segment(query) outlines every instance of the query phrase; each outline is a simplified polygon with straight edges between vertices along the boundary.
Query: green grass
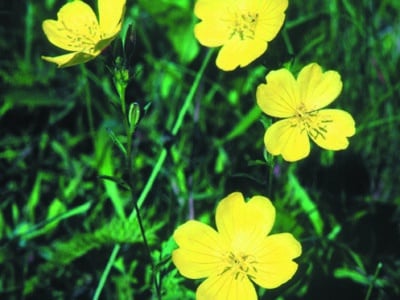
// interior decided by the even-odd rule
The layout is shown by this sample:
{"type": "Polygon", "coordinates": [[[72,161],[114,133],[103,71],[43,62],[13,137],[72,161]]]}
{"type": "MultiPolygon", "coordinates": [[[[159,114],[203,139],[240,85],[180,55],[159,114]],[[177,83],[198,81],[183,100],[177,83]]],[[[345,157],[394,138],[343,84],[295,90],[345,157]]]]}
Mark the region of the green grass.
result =
{"type": "Polygon", "coordinates": [[[400,65],[400,6],[397,1],[290,1],[284,27],[263,56],[245,68],[226,73],[217,69],[214,63],[216,54],[199,45],[193,35],[193,1],[128,1],[122,38],[132,23],[136,43],[129,45],[127,64],[131,78],[123,95],[126,114],[133,102],[140,108],[140,119],[129,136],[121,114],[120,97],[112,79],[116,69],[115,57],[122,55],[121,40],[117,40],[97,59],[81,66],[60,69],[40,59],[41,55],[62,53],[48,42],[41,29],[41,21],[54,17],[64,1],[26,1],[22,4],[0,4],[0,15],[4,22],[0,29],[0,129],[0,299],[157,299],[156,284],[163,299],[193,299],[198,281],[186,279],[179,274],[170,260],[171,251],[176,247],[171,237],[174,230],[190,216],[214,226],[214,213],[217,202],[233,191],[240,191],[247,197],[258,194],[271,198],[278,212],[274,232],[290,232],[302,243],[303,253],[297,260],[300,267],[292,280],[275,290],[257,290],[261,299],[321,299],[394,299],[400,297],[399,247],[400,191],[397,176],[400,172],[398,155],[400,127],[399,109],[400,87],[398,72],[400,65]],[[310,62],[317,62],[327,70],[339,71],[344,85],[341,95],[331,106],[349,111],[356,121],[357,132],[347,150],[334,153],[313,147],[309,157],[294,164],[264,154],[263,134],[271,121],[256,108],[255,92],[257,85],[264,82],[268,71],[287,66],[295,73],[310,62]],[[141,227],[145,233],[147,243],[143,242],[141,227]],[[207,55],[211,55],[210,63],[204,63],[207,55]],[[130,153],[132,160],[126,161],[126,153],[130,153]]]}

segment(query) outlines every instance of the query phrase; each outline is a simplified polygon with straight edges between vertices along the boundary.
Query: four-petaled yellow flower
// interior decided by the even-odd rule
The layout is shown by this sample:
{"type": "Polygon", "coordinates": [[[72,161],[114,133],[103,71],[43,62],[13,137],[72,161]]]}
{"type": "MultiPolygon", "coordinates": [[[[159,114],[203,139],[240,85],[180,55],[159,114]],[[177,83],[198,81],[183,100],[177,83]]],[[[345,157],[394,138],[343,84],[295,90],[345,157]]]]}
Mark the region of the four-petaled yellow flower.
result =
{"type": "Polygon", "coordinates": [[[190,220],[176,229],[173,236],[179,247],[172,253],[172,259],[177,268],[182,275],[192,279],[207,278],[198,288],[196,294],[196,300],[254,300],[258,298],[252,281],[265,288],[275,288],[286,282],[294,275],[298,266],[293,260],[301,255],[301,245],[290,233],[273,234],[268,236],[275,220],[275,209],[270,200],[261,196],[254,196],[246,203],[241,193],[236,192],[229,195],[219,203],[216,212],[216,224],[218,232],[209,226],[194,220],[190,220]]]}
{"type": "Polygon", "coordinates": [[[340,109],[320,109],[328,105],[335,100],[342,90],[342,83],[339,73],[335,71],[322,72],[321,67],[315,63],[311,63],[303,68],[298,75],[297,81],[288,70],[284,69],[269,72],[266,77],[267,83],[258,85],[256,96],[258,105],[264,113],[277,118],[286,118],[271,125],[266,131],[264,141],[267,151],[274,155],[281,155],[286,161],[297,161],[309,155],[310,149],[309,137],[322,148],[330,150],[339,150],[346,149],[349,143],[347,138],[355,134],[355,122],[350,114],[340,109]]]}
{"type": "Polygon", "coordinates": [[[45,20],[42,25],[44,32],[51,43],[58,47],[72,52],[64,55],[54,57],[42,56],[44,60],[58,64],[58,67],[67,67],[86,62],[93,59],[99,55],[105,47],[107,47],[119,33],[121,29],[123,16],[125,11],[125,4],[126,0],[98,0],[99,21],[89,5],[79,0],[66,3],[60,10],[57,15],[59,20],[45,20]]]}
{"type": "Polygon", "coordinates": [[[277,34],[282,26],[285,18],[285,11],[288,5],[288,0],[198,0],[195,5],[194,12],[197,17],[203,21],[196,25],[194,31],[196,37],[201,44],[208,47],[217,47],[222,46],[217,57],[216,63],[219,68],[225,71],[229,71],[234,69],[239,66],[244,67],[263,54],[267,48],[267,42],[271,41],[277,34]]]}

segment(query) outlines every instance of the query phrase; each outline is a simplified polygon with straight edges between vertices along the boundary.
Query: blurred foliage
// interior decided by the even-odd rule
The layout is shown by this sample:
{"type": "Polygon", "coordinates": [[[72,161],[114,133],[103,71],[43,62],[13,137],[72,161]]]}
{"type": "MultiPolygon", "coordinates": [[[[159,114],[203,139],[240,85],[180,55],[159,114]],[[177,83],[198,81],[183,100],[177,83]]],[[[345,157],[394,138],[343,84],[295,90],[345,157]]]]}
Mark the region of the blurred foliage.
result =
{"type": "Polygon", "coordinates": [[[39,58],[44,54],[56,54],[58,50],[49,44],[41,30],[41,21],[55,17],[58,9],[66,1],[6,1],[1,3],[0,50],[0,198],[0,299],[91,299],[109,258],[113,244],[121,247],[100,299],[155,299],[150,273],[155,272],[160,282],[163,299],[193,299],[197,283],[183,278],[171,264],[170,255],[175,246],[171,238],[174,229],[190,216],[212,224],[216,203],[230,192],[240,191],[247,196],[262,194],[271,198],[278,212],[274,232],[290,231],[303,244],[303,255],[298,259],[299,269],[292,281],[274,290],[259,290],[260,299],[332,299],[339,297],[358,299],[395,299],[400,297],[400,210],[400,188],[396,175],[400,173],[398,150],[400,146],[400,118],[398,114],[400,93],[400,6],[399,1],[351,0],[313,1],[290,1],[285,26],[263,56],[246,68],[227,73],[217,70],[213,63],[208,67],[179,135],[171,136],[171,130],[207,50],[196,42],[192,31],[196,20],[192,12],[194,1],[184,0],[128,1],[123,33],[125,45],[118,39],[98,59],[80,67],[57,69],[39,58]],[[334,153],[313,148],[310,157],[296,164],[290,164],[264,153],[263,139],[264,128],[272,122],[255,107],[255,88],[270,70],[286,66],[296,72],[312,60],[341,74],[344,88],[335,106],[351,112],[357,122],[357,132],[346,151],[334,153]],[[119,144],[126,143],[111,72],[117,64],[116,56],[124,56],[121,48],[127,49],[124,62],[133,76],[127,88],[127,108],[134,102],[140,109],[140,117],[132,140],[133,178],[129,177],[119,144]],[[149,259],[136,222],[127,218],[145,185],[162,149],[167,149],[167,158],[141,210],[154,266],[149,259]],[[88,112],[90,106],[92,113],[92,125],[88,112]]]}

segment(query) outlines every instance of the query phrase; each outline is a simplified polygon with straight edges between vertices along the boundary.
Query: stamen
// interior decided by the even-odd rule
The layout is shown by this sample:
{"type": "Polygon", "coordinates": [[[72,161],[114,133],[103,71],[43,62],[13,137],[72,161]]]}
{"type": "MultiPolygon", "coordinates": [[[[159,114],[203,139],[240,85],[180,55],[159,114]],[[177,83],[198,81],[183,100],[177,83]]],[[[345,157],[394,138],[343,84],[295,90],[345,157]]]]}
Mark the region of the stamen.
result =
{"type": "Polygon", "coordinates": [[[328,119],[321,119],[319,116],[318,111],[307,112],[304,104],[302,103],[296,111],[296,115],[293,122],[292,127],[300,126],[302,133],[305,129],[309,135],[315,140],[319,138],[325,139],[328,131],[328,125],[334,120],[328,119]]]}
{"type": "Polygon", "coordinates": [[[239,13],[235,12],[233,20],[232,33],[231,31],[230,39],[235,38],[233,37],[237,36],[242,40],[254,39],[255,33],[256,28],[258,20],[258,13],[253,13],[247,12],[239,13]]]}
{"type": "Polygon", "coordinates": [[[229,271],[231,272],[235,279],[242,279],[246,277],[254,278],[253,274],[257,272],[256,264],[256,260],[250,256],[245,254],[234,254],[232,251],[225,256],[225,262],[227,265],[220,274],[221,275],[229,271]]]}

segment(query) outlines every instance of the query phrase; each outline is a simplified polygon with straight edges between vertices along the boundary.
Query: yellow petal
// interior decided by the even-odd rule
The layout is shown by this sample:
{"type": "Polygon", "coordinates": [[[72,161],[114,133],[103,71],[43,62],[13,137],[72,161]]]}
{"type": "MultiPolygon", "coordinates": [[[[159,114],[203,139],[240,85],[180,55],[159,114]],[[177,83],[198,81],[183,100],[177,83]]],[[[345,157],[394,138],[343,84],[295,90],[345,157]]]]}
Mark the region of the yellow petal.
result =
{"type": "Polygon", "coordinates": [[[211,20],[213,21],[202,22],[198,23],[194,28],[195,37],[203,46],[212,47],[217,47],[222,45],[228,40],[229,36],[229,28],[223,23],[217,20],[211,20]]]}
{"type": "Polygon", "coordinates": [[[85,37],[89,40],[94,41],[100,38],[100,35],[97,17],[89,5],[82,1],[72,1],[64,5],[59,11],[57,15],[58,17],[58,21],[64,25],[71,35],[76,36],[80,36],[85,37]]]}
{"type": "Polygon", "coordinates": [[[204,20],[214,20],[221,19],[223,20],[226,15],[227,9],[230,5],[229,1],[225,0],[198,0],[195,5],[194,9],[194,13],[199,19],[204,20]]]}
{"type": "Polygon", "coordinates": [[[281,233],[269,236],[263,240],[263,246],[255,255],[257,258],[257,272],[254,273],[254,282],[265,288],[275,288],[286,282],[292,278],[296,271],[298,266],[293,260],[301,255],[302,250],[301,245],[290,233],[281,233]]]}
{"type": "Polygon", "coordinates": [[[300,104],[300,97],[297,83],[291,73],[286,69],[282,69],[269,72],[266,77],[266,84],[260,84],[257,88],[256,96],[257,100],[257,103],[263,112],[271,116],[280,118],[293,117],[296,113],[296,109],[300,104]]]}
{"type": "Polygon", "coordinates": [[[274,155],[281,155],[285,160],[290,162],[299,160],[309,155],[310,149],[310,144],[307,132],[301,124],[296,122],[296,118],[289,118],[291,119],[281,120],[271,125],[267,130],[264,137],[264,141],[267,151],[274,155]]]}
{"type": "Polygon", "coordinates": [[[216,64],[221,70],[228,71],[234,70],[237,66],[245,67],[265,52],[267,48],[267,43],[260,40],[240,40],[239,38],[235,38],[223,45],[219,52],[217,57],[216,64]]]}
{"type": "Polygon", "coordinates": [[[270,231],[273,225],[275,218],[275,209],[268,198],[260,196],[254,196],[246,203],[241,193],[236,192],[229,195],[220,202],[217,208],[216,215],[216,223],[219,233],[234,252],[249,252],[255,243],[264,238],[270,231]]]}
{"type": "Polygon", "coordinates": [[[351,115],[345,111],[337,109],[323,109],[315,113],[316,122],[314,123],[315,125],[309,130],[309,134],[313,141],[321,147],[325,149],[332,150],[339,150],[346,149],[349,143],[347,137],[353,136],[355,133],[355,122],[351,115]]]}
{"type": "Polygon", "coordinates": [[[57,15],[58,19],[57,21],[51,20],[45,20],[42,26],[45,33],[50,42],[60,48],[70,51],[77,51],[90,53],[93,49],[94,45],[100,40],[100,34],[97,19],[92,9],[85,3],[81,1],[73,1],[66,4],[60,9],[57,15]]]}
{"type": "Polygon", "coordinates": [[[222,271],[221,266],[222,257],[227,251],[218,234],[214,229],[198,221],[191,220],[180,226],[174,232],[173,237],[179,247],[178,249],[173,251],[172,256],[172,261],[183,276],[193,279],[207,277],[211,275],[222,271]]]}
{"type": "Polygon", "coordinates": [[[101,31],[102,31],[104,39],[113,38],[120,32],[125,9],[126,0],[98,0],[99,22],[101,31]]]}
{"type": "Polygon", "coordinates": [[[42,28],[48,39],[51,43],[60,48],[69,51],[80,51],[82,47],[78,44],[74,43],[72,38],[68,34],[68,32],[61,22],[53,20],[45,20],[42,24],[42,28]]]}
{"type": "Polygon", "coordinates": [[[297,79],[299,86],[301,97],[305,106],[307,111],[312,111],[317,110],[328,105],[335,100],[342,90],[342,83],[339,72],[333,71],[322,72],[321,67],[315,63],[311,63],[303,68],[300,72],[297,79]]]}
{"type": "Polygon", "coordinates": [[[210,277],[203,282],[198,288],[196,294],[196,300],[253,300],[257,300],[257,295],[255,289],[253,285],[247,277],[241,276],[235,278],[230,272],[226,272],[222,274],[210,277]]]}
{"type": "Polygon", "coordinates": [[[69,67],[75,65],[87,62],[97,57],[89,54],[78,52],[72,52],[74,53],[69,53],[64,55],[56,56],[57,57],[42,56],[41,58],[49,62],[57,64],[59,68],[69,67]]]}
{"type": "Polygon", "coordinates": [[[266,0],[262,1],[257,1],[258,7],[256,11],[260,13],[259,14],[255,34],[255,38],[259,38],[265,41],[271,41],[277,34],[281,28],[283,24],[285,17],[285,13],[284,13],[288,6],[288,0],[277,0],[273,1],[266,0]]]}
{"type": "Polygon", "coordinates": [[[271,201],[266,197],[256,195],[250,198],[246,205],[248,209],[248,218],[254,217],[258,220],[245,220],[246,224],[250,224],[249,225],[250,230],[252,224],[253,228],[259,228],[259,230],[263,232],[263,236],[269,234],[274,224],[275,220],[275,209],[271,201]]]}

